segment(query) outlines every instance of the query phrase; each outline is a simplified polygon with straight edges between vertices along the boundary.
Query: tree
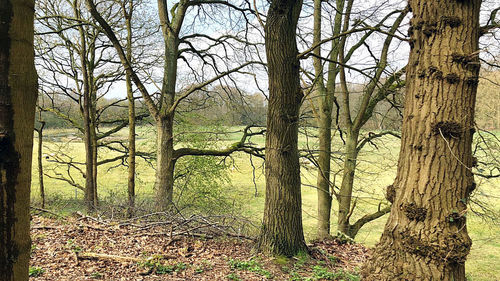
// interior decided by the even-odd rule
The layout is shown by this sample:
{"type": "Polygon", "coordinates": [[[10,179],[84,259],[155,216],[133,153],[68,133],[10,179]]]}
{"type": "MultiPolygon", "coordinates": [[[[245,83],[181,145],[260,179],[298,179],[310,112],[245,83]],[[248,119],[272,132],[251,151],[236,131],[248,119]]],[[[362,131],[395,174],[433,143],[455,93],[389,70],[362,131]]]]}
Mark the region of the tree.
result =
{"type": "Polygon", "coordinates": [[[481,1],[432,1],[412,0],[408,2],[413,15],[409,31],[411,48],[406,80],[406,96],[402,132],[402,140],[397,175],[393,185],[388,187],[387,194],[389,201],[393,202],[390,214],[380,241],[377,245],[370,260],[365,264],[362,273],[365,280],[466,280],[464,263],[471,247],[471,241],[467,233],[466,218],[468,198],[475,186],[471,168],[473,164],[471,146],[474,129],[474,110],[480,64],[478,51],[480,34],[479,15],[481,1]]]}
{"type": "Polygon", "coordinates": [[[43,131],[46,124],[46,122],[41,119],[41,111],[39,111],[39,115],[40,117],[38,121],[40,124],[39,128],[35,127],[34,130],[38,133],[37,154],[38,173],[39,179],[39,187],[41,204],[41,208],[45,208],[45,194],[43,164],[42,159],[43,161],[43,153],[42,155],[43,147],[43,131]]]}
{"type": "Polygon", "coordinates": [[[304,96],[301,89],[299,77],[300,65],[296,40],[296,28],[302,5],[302,0],[273,0],[270,5],[265,27],[265,36],[266,54],[268,62],[269,94],[267,121],[265,168],[266,184],[266,193],[263,223],[257,246],[262,252],[279,255],[292,256],[298,252],[307,249],[303,234],[301,203],[301,186],[298,147],[298,132],[299,110],[304,96]]]}
{"type": "Polygon", "coordinates": [[[112,27],[100,14],[94,1],[88,0],[86,2],[90,12],[102,28],[115,48],[125,69],[140,92],[152,118],[156,124],[157,143],[156,161],[155,192],[156,208],[160,210],[168,209],[172,201],[173,196],[175,164],[179,158],[190,155],[222,156],[227,155],[235,151],[248,151],[243,145],[229,148],[218,151],[212,150],[203,150],[191,148],[182,148],[174,149],[174,120],[179,104],[195,92],[203,89],[210,84],[236,72],[255,62],[247,62],[230,69],[226,58],[225,64],[226,71],[217,71],[221,68],[217,63],[222,56],[210,53],[216,45],[226,44],[230,41],[239,42],[240,38],[230,34],[223,35],[218,38],[213,38],[203,33],[182,34],[181,30],[185,24],[187,14],[190,8],[196,8],[200,9],[198,14],[205,14],[201,7],[208,5],[218,5],[234,9],[244,14],[252,11],[247,8],[240,8],[228,2],[205,0],[201,1],[181,0],[175,3],[169,8],[166,1],[158,1],[158,13],[164,50],[163,57],[163,68],[161,88],[156,101],[146,88],[144,82],[139,78],[137,70],[133,67],[127,57],[124,49],[112,27]],[[199,83],[193,84],[182,91],[177,91],[178,59],[188,60],[184,57],[189,53],[199,56],[202,62],[216,72],[214,76],[199,83]],[[206,49],[197,48],[195,42],[201,38],[208,40],[210,46],[206,49]],[[181,44],[185,44],[186,48],[180,49],[181,44]]]}
{"type": "MultiPolygon", "coordinates": [[[[358,14],[352,11],[355,4],[354,0],[344,1],[340,0],[333,4],[326,4],[335,14],[329,38],[321,39],[325,29],[322,23],[324,1],[316,0],[314,4],[314,21],[312,47],[301,53],[301,57],[313,56],[314,77],[311,78],[315,96],[318,100],[318,109],[312,108],[317,120],[319,145],[315,162],[318,168],[317,181],[318,203],[318,220],[317,233],[319,238],[330,236],[330,217],[333,195],[338,203],[338,230],[353,238],[363,225],[389,212],[389,207],[381,208],[370,214],[366,214],[351,225],[350,218],[354,211],[353,190],[359,153],[365,144],[378,137],[388,134],[398,136],[395,132],[388,131],[377,133],[372,133],[365,137],[361,136],[361,129],[372,118],[376,108],[383,101],[398,92],[396,90],[404,85],[400,79],[405,69],[393,72],[389,68],[388,57],[398,30],[408,11],[404,9],[396,10],[391,6],[391,11],[380,19],[370,14],[366,15],[358,14]],[[339,189],[335,189],[335,182],[331,180],[332,130],[336,126],[341,132],[344,143],[342,148],[343,156],[342,180],[339,189]],[[346,72],[353,71],[360,74],[366,79],[360,91],[360,95],[356,97],[346,72]],[[362,63],[355,59],[364,53],[370,53],[372,62],[365,59],[362,63]],[[327,57],[321,57],[322,49],[331,40],[331,45],[327,57]],[[374,45],[379,43],[383,39],[381,49],[374,45]],[[371,40],[377,34],[378,39],[371,40]],[[383,30],[386,25],[389,30],[383,30]],[[338,79],[339,85],[335,84],[338,79]]],[[[379,13],[385,6],[378,4],[376,9],[379,13]]]]}
{"type": "MultiPolygon", "coordinates": [[[[135,102],[130,73],[126,72],[125,74],[126,82],[128,106],[128,121],[129,125],[128,146],[128,180],[127,184],[128,204],[127,213],[128,217],[132,217],[134,213],[135,203],[135,184],[136,162],[136,139],[135,120],[136,116],[135,111],[135,102]]],[[[132,61],[132,45],[133,41],[132,18],[134,10],[133,0],[120,2],[121,8],[125,21],[125,26],[127,34],[126,39],[126,57],[128,61],[132,61]]]]}
{"type": "MultiPolygon", "coordinates": [[[[105,147],[115,150],[106,138],[128,125],[129,119],[112,116],[107,116],[107,112],[118,106],[121,100],[106,101],[105,97],[114,83],[122,79],[122,73],[119,63],[114,62],[116,55],[112,47],[107,44],[105,35],[92,23],[91,18],[85,11],[83,4],[76,1],[59,1],[55,2],[39,1],[37,5],[37,61],[39,68],[43,73],[40,78],[41,84],[47,92],[45,96],[51,99],[44,99],[41,105],[44,110],[53,112],[79,130],[85,147],[85,169],[77,169],[85,180],[84,187],[76,183],[70,175],[63,177],[58,175],[54,176],[84,190],[85,196],[85,201],[88,210],[93,210],[98,204],[98,166],[107,163],[126,158],[126,150],[122,155],[99,161],[98,156],[99,150],[105,147]],[[75,105],[78,109],[77,115],[66,111],[67,104],[58,105],[55,100],[57,96],[65,96],[65,100],[75,105]]],[[[104,11],[107,17],[116,19],[116,6],[112,6],[104,11]]],[[[59,158],[51,159],[74,170],[78,164],[67,162],[59,158]]],[[[145,118],[146,114],[134,114],[134,118],[145,118]]],[[[112,24],[116,26],[120,24],[115,20],[112,24]]]]}
{"type": "Polygon", "coordinates": [[[0,5],[0,67],[0,279],[7,281],[28,280],[28,269],[30,254],[30,240],[29,229],[30,217],[29,213],[32,151],[35,110],[37,91],[37,77],[34,65],[33,36],[33,1],[19,1],[1,0],[0,5]]]}

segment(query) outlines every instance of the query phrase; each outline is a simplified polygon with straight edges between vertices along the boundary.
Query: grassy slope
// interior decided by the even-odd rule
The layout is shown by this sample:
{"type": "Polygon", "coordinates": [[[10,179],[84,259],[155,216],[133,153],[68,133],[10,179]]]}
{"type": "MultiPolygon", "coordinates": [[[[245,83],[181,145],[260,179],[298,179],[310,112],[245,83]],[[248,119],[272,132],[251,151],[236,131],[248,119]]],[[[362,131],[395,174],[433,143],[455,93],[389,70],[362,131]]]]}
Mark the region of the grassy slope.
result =
{"type": "MultiPolygon", "coordinates": [[[[377,148],[373,146],[367,146],[360,156],[358,177],[355,183],[356,194],[358,198],[357,211],[353,216],[354,219],[377,209],[379,202],[384,202],[383,195],[386,186],[390,184],[395,176],[397,157],[399,150],[399,141],[393,138],[388,137],[376,142],[377,148]]],[[[467,264],[468,276],[473,280],[500,280],[500,268],[496,265],[500,264],[500,226],[483,220],[477,216],[469,215],[468,227],[470,235],[474,243],[467,264]]],[[[245,202],[243,213],[257,221],[261,219],[263,210],[265,186],[261,160],[253,158],[256,168],[256,182],[259,195],[254,198],[254,184],[252,178],[252,169],[249,164],[247,155],[237,154],[234,158],[237,169],[230,171],[233,186],[227,190],[240,202],[245,202]]],[[[56,204],[66,212],[72,212],[80,206],[74,199],[81,200],[84,194],[80,191],[75,192],[75,188],[69,186],[65,183],[45,177],[45,184],[50,209],[56,204]]],[[[310,185],[314,185],[316,174],[314,169],[302,169],[303,195],[303,217],[306,239],[314,239],[316,204],[316,190],[310,185]]],[[[109,171],[108,169],[114,165],[110,164],[100,168],[99,185],[101,199],[111,198],[115,195],[125,195],[126,189],[126,168],[120,166],[109,171]]],[[[138,170],[137,193],[140,198],[152,195],[153,176],[154,172],[152,168],[140,160],[138,170]]],[[[365,226],[359,233],[356,240],[369,246],[373,246],[381,235],[386,216],[365,226]]],[[[72,152],[80,162],[84,159],[84,151],[82,142],[75,141],[63,148],[72,152]]],[[[496,179],[480,184],[476,193],[494,194],[494,188],[500,185],[500,180],[496,179]]],[[[49,131],[45,132],[49,137],[46,145],[54,150],[57,146],[54,137],[66,135],[68,131],[49,131]]],[[[38,199],[38,171],[34,160],[33,173],[32,200],[36,203],[38,199]]],[[[140,150],[152,146],[151,140],[144,138],[139,143],[140,150]]],[[[490,202],[500,212],[500,199],[491,197],[490,202]]],[[[308,143],[305,137],[300,140],[302,146],[314,147],[314,143],[308,143]]],[[[333,150],[340,149],[341,140],[337,138],[337,143],[333,146],[333,150]]],[[[54,166],[45,159],[46,171],[54,166]]],[[[231,135],[231,141],[238,140],[239,135],[231,135]]],[[[336,212],[332,211],[332,221],[336,222],[336,212]]],[[[151,134],[141,127],[143,136],[151,134]]],[[[254,142],[263,143],[263,139],[253,139],[254,142]]],[[[340,169],[339,163],[334,163],[334,169],[340,169]]],[[[340,180],[340,174],[336,178],[338,185],[340,180]]],[[[51,153],[46,148],[44,153],[51,153]]],[[[78,179],[83,185],[83,178],[78,179]]],[[[125,136],[126,130],[120,133],[125,136]]],[[[108,156],[112,153],[102,153],[108,156]]]]}

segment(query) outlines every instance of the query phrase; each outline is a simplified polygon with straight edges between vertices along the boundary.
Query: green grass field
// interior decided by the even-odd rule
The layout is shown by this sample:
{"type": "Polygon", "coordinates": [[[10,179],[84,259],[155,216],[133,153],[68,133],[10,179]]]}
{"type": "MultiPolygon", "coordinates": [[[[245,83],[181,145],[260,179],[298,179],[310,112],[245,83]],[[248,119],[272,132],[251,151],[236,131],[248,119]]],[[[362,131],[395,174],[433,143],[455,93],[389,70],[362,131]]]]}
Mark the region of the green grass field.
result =
{"type": "MultiPolygon", "coordinates": [[[[386,137],[376,141],[374,146],[366,146],[360,154],[357,177],[355,184],[355,194],[358,198],[357,208],[351,221],[367,213],[375,211],[380,203],[385,204],[384,197],[385,187],[393,182],[396,172],[396,166],[399,149],[399,140],[392,137],[386,137]]],[[[468,215],[468,231],[474,243],[466,265],[467,275],[470,280],[500,280],[500,230],[500,226],[497,221],[487,220],[473,214],[468,215]]],[[[238,152],[232,158],[234,166],[227,169],[231,182],[225,188],[225,192],[240,204],[242,214],[258,223],[262,217],[264,202],[265,185],[261,160],[253,157],[253,163],[255,167],[255,182],[258,193],[256,197],[252,169],[248,156],[238,152]]],[[[70,152],[75,161],[84,162],[84,145],[71,130],[45,130],[44,154],[48,155],[50,159],[44,159],[45,172],[51,174],[59,173],[64,174],[66,170],[60,167],[56,168],[50,158],[59,151],[70,152]]],[[[84,193],[64,182],[46,177],[44,178],[48,206],[46,208],[66,214],[73,212],[83,206],[79,203],[84,193]]],[[[99,194],[101,201],[116,198],[125,198],[127,185],[126,168],[122,166],[115,167],[117,163],[100,166],[98,179],[99,194]]],[[[316,172],[314,168],[302,168],[302,180],[303,217],[305,237],[309,240],[314,238],[316,219],[316,191],[314,187],[316,180],[316,172]]],[[[154,169],[142,160],[138,160],[137,189],[138,202],[143,198],[151,198],[154,178],[154,169]]],[[[500,179],[478,180],[478,189],[474,192],[478,199],[486,200],[493,209],[500,213],[500,197],[493,197],[500,184],[500,179]]],[[[359,242],[372,247],[379,238],[387,217],[385,216],[362,228],[355,239],[359,242]]],[[[150,150],[154,145],[153,130],[142,126],[139,130],[138,150],[150,150]]],[[[35,205],[39,204],[39,188],[36,145],[35,141],[33,168],[32,201],[35,205]]],[[[299,146],[313,149],[316,145],[313,138],[301,136],[299,146]]],[[[218,143],[221,146],[240,139],[240,134],[235,133],[227,136],[229,140],[218,143]]],[[[341,140],[337,137],[332,151],[341,150],[341,140]]],[[[83,185],[83,177],[74,173],[74,180],[83,185]]],[[[102,158],[110,157],[114,153],[107,151],[101,151],[102,158]]],[[[340,161],[333,161],[333,170],[340,170],[340,161]]],[[[335,201],[332,215],[332,222],[337,222],[335,201]]],[[[126,138],[127,130],[122,130],[117,137],[126,138]]],[[[256,143],[262,144],[264,140],[260,137],[251,140],[256,143]]],[[[338,185],[341,176],[338,174],[332,178],[338,185]]],[[[234,127],[228,131],[235,131],[234,127]]],[[[207,181],[213,180],[207,177],[207,181]]]]}

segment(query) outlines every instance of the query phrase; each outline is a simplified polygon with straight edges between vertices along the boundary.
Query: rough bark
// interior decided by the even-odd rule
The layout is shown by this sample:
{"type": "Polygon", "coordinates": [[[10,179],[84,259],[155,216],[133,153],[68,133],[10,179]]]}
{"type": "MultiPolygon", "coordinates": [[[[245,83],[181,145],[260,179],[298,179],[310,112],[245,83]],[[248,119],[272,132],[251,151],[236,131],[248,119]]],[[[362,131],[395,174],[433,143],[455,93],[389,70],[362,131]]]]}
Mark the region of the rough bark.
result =
{"type": "Polygon", "coordinates": [[[467,201],[473,186],[471,142],[473,133],[473,119],[479,69],[478,46],[480,1],[434,1],[410,0],[413,15],[409,32],[411,37],[411,48],[407,74],[407,86],[401,148],[396,179],[394,185],[394,195],[392,209],[380,241],[376,247],[370,261],[366,263],[362,271],[365,280],[466,280],[464,263],[471,247],[471,241],[467,233],[466,222],[467,201]]]}
{"type": "Polygon", "coordinates": [[[301,207],[301,195],[300,170],[298,152],[298,132],[299,110],[303,96],[300,86],[299,77],[299,70],[300,66],[296,41],[296,27],[302,4],[300,0],[276,0],[271,2],[265,28],[266,55],[268,60],[269,90],[269,98],[267,122],[265,169],[266,179],[266,196],[263,223],[257,247],[264,253],[291,256],[302,250],[307,249],[303,235],[301,207]]]}
{"type": "Polygon", "coordinates": [[[1,0],[0,5],[0,67],[0,280],[11,281],[28,280],[28,270],[30,251],[29,218],[31,168],[34,122],[37,87],[37,78],[34,66],[33,34],[33,20],[34,2],[29,0],[23,1],[1,0]]]}

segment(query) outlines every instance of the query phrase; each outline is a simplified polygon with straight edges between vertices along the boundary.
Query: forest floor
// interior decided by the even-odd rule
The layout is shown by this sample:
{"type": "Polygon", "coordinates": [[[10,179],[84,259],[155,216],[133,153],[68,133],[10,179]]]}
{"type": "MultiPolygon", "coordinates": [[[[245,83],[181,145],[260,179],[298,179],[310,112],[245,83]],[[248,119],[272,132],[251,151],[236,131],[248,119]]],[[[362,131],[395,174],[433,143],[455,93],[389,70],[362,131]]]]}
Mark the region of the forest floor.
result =
{"type": "Polygon", "coordinates": [[[102,222],[91,217],[79,215],[56,218],[38,215],[33,215],[31,225],[32,249],[30,268],[30,280],[220,280],[359,280],[357,273],[361,264],[369,257],[369,250],[360,244],[342,243],[339,239],[313,242],[309,245],[310,254],[300,254],[292,258],[278,257],[273,258],[257,254],[253,250],[254,242],[248,238],[238,238],[225,236],[181,234],[175,235],[164,226],[138,227],[131,224],[102,222]]]}

